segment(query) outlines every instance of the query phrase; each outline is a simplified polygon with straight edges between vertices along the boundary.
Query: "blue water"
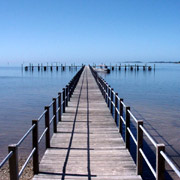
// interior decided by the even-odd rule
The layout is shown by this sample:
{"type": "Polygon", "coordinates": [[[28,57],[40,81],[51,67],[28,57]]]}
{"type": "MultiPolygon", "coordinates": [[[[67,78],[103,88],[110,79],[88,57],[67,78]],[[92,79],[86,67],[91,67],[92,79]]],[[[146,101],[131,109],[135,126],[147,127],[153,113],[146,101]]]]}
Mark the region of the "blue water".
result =
{"type": "Polygon", "coordinates": [[[43,71],[38,72],[37,70],[31,71],[23,71],[18,67],[1,67],[0,70],[0,153],[0,159],[7,153],[7,146],[12,143],[17,143],[31,125],[33,119],[37,119],[44,109],[44,105],[49,105],[52,100],[52,98],[57,96],[58,92],[60,92],[70,80],[77,71],[77,69],[73,69],[69,70],[67,67],[65,71],[57,70],[59,71],[54,70],[51,72],[50,70],[45,72],[43,71]]]}
{"type": "MultiPolygon", "coordinates": [[[[180,64],[156,64],[156,70],[144,71],[141,69],[138,71],[132,70],[134,71],[127,70],[126,72],[123,68],[119,71],[117,68],[109,74],[100,73],[105,79],[114,89],[124,101],[126,105],[130,106],[132,111],[137,118],[143,120],[145,126],[156,141],[160,143],[164,143],[166,146],[166,151],[168,154],[174,161],[179,168],[180,164],[180,115],[179,111],[180,107],[180,64]]],[[[18,141],[31,125],[31,119],[37,119],[44,109],[44,106],[49,104],[54,96],[55,98],[58,92],[65,86],[77,71],[76,69],[70,70],[67,67],[65,71],[45,71],[22,71],[21,68],[13,67],[7,67],[5,68],[1,67],[0,70],[0,153],[1,160],[7,152],[7,146],[11,143],[17,143],[18,141]]],[[[148,150],[150,161],[154,162],[154,149],[150,149],[148,150]]],[[[26,150],[30,145],[29,144],[23,148],[26,150]]],[[[145,148],[150,144],[147,140],[145,148]]]]}
{"type": "MultiPolygon", "coordinates": [[[[164,143],[166,146],[166,150],[167,154],[171,157],[177,166],[180,167],[180,107],[180,64],[156,64],[155,72],[153,69],[150,71],[143,71],[141,68],[139,71],[135,70],[131,71],[129,69],[125,71],[122,67],[120,71],[116,69],[109,74],[99,73],[111,86],[118,93],[121,98],[123,98],[126,105],[131,107],[132,113],[138,118],[136,119],[144,120],[144,125],[148,131],[152,136],[158,143],[164,143]]],[[[154,153],[156,149],[150,148],[147,152],[148,157],[153,164],[155,159],[154,153]]],[[[145,146],[146,149],[148,147],[146,146],[151,144],[147,139],[145,146]]],[[[136,126],[136,124],[133,125],[133,119],[132,122],[132,127],[136,126]]],[[[135,146],[131,148],[132,152],[136,150],[132,150],[135,146]]]]}

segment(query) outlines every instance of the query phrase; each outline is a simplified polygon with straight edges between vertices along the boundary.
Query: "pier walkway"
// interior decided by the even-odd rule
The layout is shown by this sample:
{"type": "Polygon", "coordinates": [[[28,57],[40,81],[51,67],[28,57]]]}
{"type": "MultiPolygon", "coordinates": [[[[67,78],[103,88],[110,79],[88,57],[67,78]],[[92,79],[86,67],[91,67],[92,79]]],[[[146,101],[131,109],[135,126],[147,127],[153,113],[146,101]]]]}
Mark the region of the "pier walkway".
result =
{"type": "Polygon", "coordinates": [[[90,67],[85,67],[74,92],[66,108],[66,112],[62,116],[62,121],[59,122],[57,128],[57,133],[54,133],[51,139],[50,146],[46,151],[39,165],[39,173],[33,177],[34,180],[67,179],[71,180],[80,179],[116,180],[140,180],[141,176],[136,175],[136,166],[129,152],[125,147],[125,144],[119,132],[97,84],[89,68],[90,67]]]}

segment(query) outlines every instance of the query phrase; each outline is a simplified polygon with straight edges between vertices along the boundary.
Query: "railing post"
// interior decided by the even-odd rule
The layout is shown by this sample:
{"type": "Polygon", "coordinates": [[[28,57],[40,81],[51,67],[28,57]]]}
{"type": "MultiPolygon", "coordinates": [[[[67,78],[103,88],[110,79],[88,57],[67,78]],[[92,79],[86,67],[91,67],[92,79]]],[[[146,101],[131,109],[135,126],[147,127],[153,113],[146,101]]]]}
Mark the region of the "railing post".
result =
{"type": "Polygon", "coordinates": [[[12,150],[13,154],[9,160],[9,166],[10,176],[10,180],[19,180],[18,164],[18,147],[16,144],[12,144],[8,146],[8,149],[10,153],[12,150]]]}
{"type": "Polygon", "coordinates": [[[107,104],[110,109],[110,98],[109,100],[110,96],[110,89],[111,89],[109,85],[108,90],[108,103],[107,104]]]}
{"type": "Polygon", "coordinates": [[[106,103],[108,103],[108,97],[107,93],[108,93],[107,83],[105,83],[106,91],[106,103]]]}
{"type": "Polygon", "coordinates": [[[74,77],[71,81],[71,96],[72,96],[74,89],[73,91],[74,81],[74,77]]]}
{"type": "Polygon", "coordinates": [[[59,92],[58,95],[58,109],[59,107],[58,116],[58,121],[61,121],[62,108],[61,101],[61,92],[59,92]]]}
{"type": "Polygon", "coordinates": [[[113,116],[113,103],[112,105],[113,99],[113,90],[115,89],[111,88],[111,113],[113,116]]]}
{"type": "Polygon", "coordinates": [[[70,101],[70,83],[68,83],[68,101],[70,101]]]}
{"type": "Polygon", "coordinates": [[[102,78],[101,81],[102,92],[103,98],[105,94],[104,93],[104,86],[102,78]]]}
{"type": "Polygon", "coordinates": [[[105,90],[104,85],[104,81],[102,79],[102,84],[103,96],[105,100],[105,90]]]}
{"type": "Polygon", "coordinates": [[[50,124],[49,111],[49,106],[45,106],[45,110],[47,110],[45,114],[45,127],[47,128],[46,135],[46,148],[50,148],[50,126],[49,122],[50,124]]]}
{"type": "Polygon", "coordinates": [[[119,105],[119,110],[120,114],[119,119],[119,131],[122,135],[122,122],[121,115],[123,118],[123,106],[121,102],[123,102],[123,100],[124,99],[120,98],[119,105]]]}
{"type": "Polygon", "coordinates": [[[36,125],[35,126],[32,131],[32,142],[33,148],[37,148],[36,149],[33,155],[33,170],[34,174],[38,174],[39,172],[39,152],[38,137],[38,120],[32,120],[32,125],[36,125]]]}
{"type": "Polygon", "coordinates": [[[70,101],[71,95],[71,80],[68,85],[68,101],[70,101]]]}
{"type": "Polygon", "coordinates": [[[103,89],[104,89],[103,85],[103,81],[100,77],[100,82],[102,90],[102,95],[104,98],[104,93],[103,89]]]}
{"type": "Polygon", "coordinates": [[[79,72],[75,78],[75,83],[74,90],[78,82],[79,74],[79,72]]]}
{"type": "Polygon", "coordinates": [[[56,108],[57,110],[56,105],[56,98],[53,98],[53,102],[54,100],[53,105],[53,113],[54,117],[53,124],[53,129],[54,133],[57,133],[57,117],[56,108]]]}
{"type": "Polygon", "coordinates": [[[106,98],[106,94],[105,83],[103,79],[103,90],[104,100],[106,98]]]}
{"type": "Polygon", "coordinates": [[[76,76],[73,81],[73,93],[76,85],[76,76]]]}
{"type": "Polygon", "coordinates": [[[117,96],[118,98],[118,93],[115,93],[115,121],[117,126],[117,115],[118,113],[117,112],[118,104],[118,100],[117,96]]]}
{"type": "Polygon", "coordinates": [[[113,90],[115,89],[111,88],[111,114],[113,115],[113,103],[112,102],[114,102],[114,95],[113,90]]]}
{"type": "Polygon", "coordinates": [[[129,109],[130,111],[130,107],[126,107],[126,122],[125,135],[126,148],[129,149],[130,149],[130,135],[128,131],[128,128],[130,128],[130,115],[128,111],[129,109]]]}
{"type": "Polygon", "coordinates": [[[71,92],[72,94],[72,79],[69,83],[69,102],[70,100],[70,99],[72,95],[71,92]]]}
{"type": "Polygon", "coordinates": [[[73,93],[73,85],[74,81],[73,83],[74,80],[72,78],[71,83],[71,97],[73,93]]]}
{"type": "Polygon", "coordinates": [[[163,144],[157,144],[156,149],[156,180],[162,180],[164,179],[165,165],[165,161],[161,154],[160,155],[160,151],[163,151],[164,153],[165,149],[165,145],[163,144]]]}
{"type": "Polygon", "coordinates": [[[142,126],[143,126],[143,122],[144,121],[141,120],[137,121],[137,144],[136,157],[137,173],[137,175],[142,175],[143,167],[143,158],[139,150],[141,148],[142,150],[143,146],[143,132],[141,128],[139,127],[142,126]]]}
{"type": "Polygon", "coordinates": [[[102,85],[102,93],[104,99],[105,97],[105,95],[103,81],[101,85],[102,85]]]}
{"type": "Polygon", "coordinates": [[[65,88],[63,88],[63,113],[65,113],[65,102],[66,104],[65,99],[65,88]]]}
{"type": "Polygon", "coordinates": [[[101,83],[100,78],[98,76],[99,82],[99,87],[102,94],[103,95],[101,83]]]}
{"type": "Polygon", "coordinates": [[[66,108],[68,105],[68,89],[69,89],[68,85],[66,85],[66,108]]]}

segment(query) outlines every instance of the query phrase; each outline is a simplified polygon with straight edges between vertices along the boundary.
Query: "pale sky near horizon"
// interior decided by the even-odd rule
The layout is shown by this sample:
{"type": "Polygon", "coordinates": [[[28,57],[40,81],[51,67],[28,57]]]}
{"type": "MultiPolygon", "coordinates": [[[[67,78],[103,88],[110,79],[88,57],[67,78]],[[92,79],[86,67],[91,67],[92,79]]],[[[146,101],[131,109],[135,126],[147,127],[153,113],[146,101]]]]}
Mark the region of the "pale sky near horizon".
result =
{"type": "Polygon", "coordinates": [[[136,61],[180,61],[180,0],[90,0],[16,0],[0,0],[0,64],[30,62],[53,62],[57,61],[66,62],[103,62],[136,61]]]}

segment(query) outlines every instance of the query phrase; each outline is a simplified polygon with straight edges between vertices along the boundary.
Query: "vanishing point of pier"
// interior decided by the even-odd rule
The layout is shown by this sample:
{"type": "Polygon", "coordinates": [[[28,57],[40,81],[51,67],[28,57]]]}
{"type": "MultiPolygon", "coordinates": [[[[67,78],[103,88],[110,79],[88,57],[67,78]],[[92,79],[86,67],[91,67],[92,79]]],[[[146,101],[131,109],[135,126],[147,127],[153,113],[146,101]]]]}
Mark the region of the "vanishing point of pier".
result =
{"type": "Polygon", "coordinates": [[[62,117],[62,121],[57,125],[57,133],[54,134],[51,140],[50,148],[47,149],[41,161],[39,168],[39,174],[34,176],[34,180],[43,179],[96,179],[103,180],[105,179],[110,180],[121,179],[138,180],[142,178],[136,175],[136,167],[128,151],[125,147],[125,144],[121,136],[118,132],[118,129],[107,106],[92,74],[89,67],[85,67],[84,71],[83,71],[79,81],[66,110],[62,117]]]}

